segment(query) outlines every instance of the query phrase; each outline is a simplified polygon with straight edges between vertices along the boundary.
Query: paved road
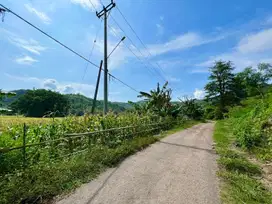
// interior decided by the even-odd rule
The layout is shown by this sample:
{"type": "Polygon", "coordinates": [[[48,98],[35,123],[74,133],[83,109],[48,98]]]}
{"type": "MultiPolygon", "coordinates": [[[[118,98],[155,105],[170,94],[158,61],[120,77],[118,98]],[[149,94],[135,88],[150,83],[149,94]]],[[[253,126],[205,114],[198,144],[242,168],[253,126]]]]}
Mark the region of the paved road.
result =
{"type": "Polygon", "coordinates": [[[154,144],[148,148],[128,158],[116,168],[110,169],[91,182],[83,185],[72,194],[57,202],[57,204],[184,204],[214,204],[219,203],[218,192],[218,181],[216,177],[216,172],[217,168],[216,161],[216,156],[212,148],[212,135],[214,124],[210,123],[196,125],[189,129],[173,134],[154,144]]]}

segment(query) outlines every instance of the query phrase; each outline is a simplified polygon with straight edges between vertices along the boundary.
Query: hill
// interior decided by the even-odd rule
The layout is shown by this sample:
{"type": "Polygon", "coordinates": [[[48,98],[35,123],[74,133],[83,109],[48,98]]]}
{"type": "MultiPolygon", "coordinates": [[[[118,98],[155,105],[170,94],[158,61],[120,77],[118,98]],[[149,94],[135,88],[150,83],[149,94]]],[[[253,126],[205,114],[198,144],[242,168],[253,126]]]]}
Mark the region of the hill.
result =
{"type": "MultiPolygon", "coordinates": [[[[70,102],[70,107],[71,105],[69,112],[72,114],[77,115],[81,115],[85,112],[90,112],[93,104],[93,99],[87,97],[80,94],[65,94],[65,95],[68,99],[70,102]]],[[[118,113],[118,112],[122,112],[133,107],[129,104],[124,102],[109,102],[109,110],[118,113]]],[[[16,96],[8,98],[5,98],[2,103],[3,107],[8,108],[11,103],[15,101],[21,96],[25,94],[28,90],[24,89],[21,89],[17,90],[13,90],[12,92],[16,93],[16,96]]],[[[97,100],[96,105],[96,112],[98,112],[98,113],[103,111],[103,100],[97,100]]]]}

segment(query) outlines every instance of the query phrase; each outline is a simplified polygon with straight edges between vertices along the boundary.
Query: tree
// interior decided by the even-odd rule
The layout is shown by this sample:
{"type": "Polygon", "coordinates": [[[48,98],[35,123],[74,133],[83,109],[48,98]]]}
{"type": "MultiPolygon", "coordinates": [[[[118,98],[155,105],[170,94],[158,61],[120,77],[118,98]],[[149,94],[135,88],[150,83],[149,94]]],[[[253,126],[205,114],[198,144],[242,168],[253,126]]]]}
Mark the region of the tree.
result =
{"type": "Polygon", "coordinates": [[[171,106],[171,96],[172,90],[169,88],[167,88],[168,82],[166,82],[161,89],[159,82],[156,89],[150,91],[150,93],[144,92],[140,92],[140,95],[137,97],[145,98],[145,101],[147,101],[147,109],[152,111],[162,116],[166,116],[170,112],[172,111],[171,106]]]}
{"type": "Polygon", "coordinates": [[[217,61],[214,66],[210,68],[211,74],[209,77],[210,82],[205,86],[205,89],[207,94],[206,98],[209,100],[215,101],[215,105],[217,105],[218,111],[216,118],[221,118],[223,117],[223,113],[227,111],[226,108],[227,106],[232,104],[235,102],[236,98],[235,92],[233,91],[234,87],[234,75],[232,72],[234,69],[231,62],[217,61]]]}
{"type": "Polygon", "coordinates": [[[1,103],[4,97],[11,97],[16,95],[16,93],[12,92],[5,92],[0,89],[0,105],[3,105],[1,103]]]}
{"type": "Polygon", "coordinates": [[[184,99],[179,99],[181,102],[180,109],[181,113],[191,119],[196,119],[198,120],[202,118],[203,117],[204,111],[200,104],[198,102],[197,104],[197,99],[191,99],[187,97],[184,97],[184,99]]]}
{"type": "Polygon", "coordinates": [[[270,64],[264,63],[260,63],[257,68],[257,69],[250,67],[245,68],[243,71],[236,74],[234,80],[235,78],[235,91],[237,96],[242,99],[249,96],[253,96],[263,94],[264,91],[268,84],[268,83],[272,76],[272,67],[270,64]]]}
{"type": "Polygon", "coordinates": [[[26,116],[33,117],[42,117],[48,114],[53,113],[54,113],[54,116],[65,116],[68,112],[69,106],[69,102],[67,98],[63,95],[59,93],[48,90],[40,89],[36,90],[30,90],[20,97],[9,106],[15,111],[26,116]]]}

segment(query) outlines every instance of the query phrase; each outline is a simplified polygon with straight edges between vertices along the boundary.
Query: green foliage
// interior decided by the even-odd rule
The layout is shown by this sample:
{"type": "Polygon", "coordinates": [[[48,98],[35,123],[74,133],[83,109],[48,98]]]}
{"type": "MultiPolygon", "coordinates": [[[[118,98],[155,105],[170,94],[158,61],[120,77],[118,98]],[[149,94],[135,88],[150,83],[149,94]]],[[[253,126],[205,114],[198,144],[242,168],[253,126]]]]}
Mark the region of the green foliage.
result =
{"type": "Polygon", "coordinates": [[[216,143],[216,151],[220,157],[218,161],[220,167],[218,173],[222,180],[224,182],[222,186],[221,195],[223,203],[237,204],[244,203],[248,203],[257,204],[261,203],[266,204],[270,204],[272,199],[272,195],[269,191],[258,179],[262,173],[261,168],[257,165],[250,162],[243,153],[234,149],[232,144],[235,139],[235,135],[232,134],[232,127],[233,125],[230,120],[223,120],[221,121],[217,121],[213,137],[216,143]]]}
{"type": "Polygon", "coordinates": [[[271,117],[272,109],[272,94],[268,94],[263,98],[259,98],[257,97],[248,99],[242,102],[242,106],[230,109],[229,115],[232,125],[233,135],[235,135],[237,144],[241,147],[245,148],[250,151],[253,151],[257,149],[260,154],[258,155],[264,159],[272,159],[272,115],[271,117]]]}
{"type": "MultiPolygon", "coordinates": [[[[20,150],[12,155],[8,154],[9,158],[5,157],[1,153],[0,164],[1,170],[6,169],[5,173],[0,174],[0,192],[0,203],[33,203],[46,202],[55,196],[65,192],[69,192],[81,184],[89,181],[96,177],[99,173],[109,167],[115,166],[125,158],[130,155],[144,148],[160,139],[165,133],[158,137],[152,136],[162,131],[174,127],[177,129],[168,132],[168,133],[182,129],[194,125],[196,121],[185,122],[180,120],[174,120],[171,118],[162,118],[152,115],[140,115],[133,113],[126,113],[118,116],[111,114],[104,117],[99,116],[71,117],[63,119],[55,119],[53,124],[51,120],[41,125],[34,124],[29,126],[28,131],[27,143],[30,144],[37,141],[45,141],[51,139],[57,139],[64,133],[91,131],[116,127],[132,125],[140,125],[133,128],[116,132],[112,131],[108,134],[104,133],[91,137],[96,138],[86,150],[78,154],[67,157],[51,157],[49,161],[45,154],[54,156],[58,153],[60,148],[63,148],[64,143],[58,145],[54,142],[46,144],[34,150],[39,152],[33,152],[30,147],[26,150],[28,159],[27,168],[23,171],[16,166],[16,162],[22,159],[20,150]],[[151,128],[146,125],[156,121],[158,129],[150,131],[144,131],[151,128]],[[170,122],[166,125],[158,124],[160,122],[170,122]],[[7,163],[1,163],[4,159],[7,163]],[[137,134],[139,130],[143,132],[137,134]],[[135,134],[129,135],[134,132],[135,134]],[[7,166],[10,168],[8,171],[7,166]]],[[[6,128],[0,138],[0,147],[4,144],[8,146],[17,146],[21,144],[22,140],[21,136],[22,126],[14,126],[6,128]]],[[[73,149],[78,150],[81,148],[85,148],[84,144],[88,142],[81,137],[73,140],[72,145],[73,149]]],[[[65,148],[69,149],[70,145],[65,148]]]]}
{"type": "MultiPolygon", "coordinates": [[[[31,144],[43,142],[45,144],[43,145],[26,148],[27,160],[29,165],[35,164],[41,162],[47,162],[52,159],[58,158],[64,155],[83,150],[94,145],[104,145],[109,147],[113,147],[117,146],[126,140],[129,140],[139,134],[138,132],[155,133],[165,129],[168,129],[177,123],[177,121],[170,117],[166,117],[162,118],[151,114],[140,115],[135,113],[128,113],[119,115],[109,114],[105,116],[93,115],[86,115],[83,117],[66,117],[62,119],[57,119],[40,124],[31,124],[27,125],[26,138],[26,143],[31,144]],[[102,130],[123,127],[127,126],[130,126],[131,128],[117,130],[113,130],[109,132],[100,133],[78,137],[66,137],[65,134],[72,133],[92,132],[102,130]],[[49,142],[60,138],[63,138],[55,142],[49,142]],[[151,127],[150,124],[154,124],[151,127]]],[[[21,146],[23,142],[23,124],[8,126],[2,130],[0,141],[0,147],[8,147],[21,146]]],[[[11,172],[16,168],[22,168],[22,155],[21,150],[16,150],[0,155],[0,174],[6,172],[11,172]]]]}
{"type": "MultiPolygon", "coordinates": [[[[80,116],[84,115],[86,113],[90,113],[93,105],[93,99],[87,97],[80,94],[66,94],[64,95],[67,100],[68,100],[70,105],[68,111],[69,114],[80,116]]],[[[109,102],[108,107],[109,105],[109,111],[116,113],[120,113],[121,112],[132,109],[132,107],[130,104],[123,102],[109,102]]],[[[29,90],[19,89],[21,90],[15,90],[11,92],[16,94],[17,95],[10,97],[4,97],[2,102],[4,107],[8,107],[22,96],[26,94],[29,90]]],[[[102,113],[103,111],[103,100],[98,100],[97,99],[95,112],[98,113],[102,113]]]]}
{"type": "Polygon", "coordinates": [[[180,110],[179,110],[181,114],[191,119],[199,120],[202,119],[204,112],[203,107],[198,103],[196,99],[192,99],[186,98],[183,100],[180,99],[181,103],[180,108],[180,110]]]}
{"type": "Polygon", "coordinates": [[[234,69],[231,62],[217,61],[214,66],[210,68],[211,74],[209,77],[210,83],[206,84],[205,89],[207,93],[207,99],[210,100],[215,99],[215,104],[218,108],[220,113],[216,113],[218,119],[219,118],[223,118],[223,114],[227,111],[226,107],[234,102],[235,98],[235,95],[233,91],[234,83],[234,75],[232,72],[234,69]]]}
{"type": "Polygon", "coordinates": [[[69,107],[69,101],[62,95],[56,92],[55,92],[48,90],[43,89],[39,89],[37,90],[30,90],[28,91],[11,104],[11,108],[15,111],[26,116],[33,117],[42,117],[53,112],[54,112],[55,116],[63,116],[67,115],[69,107]]]}
{"type": "Polygon", "coordinates": [[[137,97],[145,98],[145,101],[147,101],[146,105],[147,106],[142,108],[144,108],[148,111],[153,112],[161,116],[164,116],[171,115],[174,110],[172,108],[171,100],[171,96],[172,90],[169,88],[167,88],[168,84],[168,82],[166,82],[161,89],[159,83],[157,84],[157,88],[153,90],[150,91],[150,93],[142,92],[139,93],[141,94],[137,97]]]}
{"type": "MultiPolygon", "coordinates": [[[[90,113],[93,105],[93,99],[91,99],[82,95],[78,94],[68,94],[64,96],[69,100],[70,104],[69,113],[73,115],[81,116],[85,114],[86,113],[90,113]]],[[[131,107],[128,103],[116,102],[110,102],[108,103],[109,111],[117,113],[123,112],[126,110],[131,108],[131,107]]],[[[98,113],[102,113],[103,111],[103,101],[99,100],[97,100],[96,103],[96,107],[95,112],[98,113]]]]}
{"type": "Polygon", "coordinates": [[[31,166],[23,172],[13,172],[13,174],[0,177],[0,203],[6,204],[15,203],[38,203],[52,198],[64,192],[70,191],[81,184],[89,181],[97,176],[102,171],[109,167],[115,166],[126,157],[144,148],[158,140],[154,137],[146,135],[143,137],[136,137],[131,140],[122,142],[118,147],[112,148],[105,146],[96,146],[84,153],[52,162],[48,163],[31,166]]]}

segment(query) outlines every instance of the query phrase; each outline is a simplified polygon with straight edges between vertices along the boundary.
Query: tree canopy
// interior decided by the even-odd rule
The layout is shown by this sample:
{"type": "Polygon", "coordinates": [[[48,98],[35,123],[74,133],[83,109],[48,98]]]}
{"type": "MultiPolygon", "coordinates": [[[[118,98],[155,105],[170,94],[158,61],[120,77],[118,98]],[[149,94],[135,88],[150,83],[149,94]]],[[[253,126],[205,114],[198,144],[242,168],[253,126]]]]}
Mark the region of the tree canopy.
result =
{"type": "Polygon", "coordinates": [[[37,90],[29,90],[10,105],[11,108],[18,113],[22,114],[26,116],[35,117],[42,117],[48,114],[53,113],[54,113],[54,116],[63,116],[67,115],[69,108],[69,102],[65,96],[59,93],[48,90],[43,89],[39,89],[37,90]]]}

